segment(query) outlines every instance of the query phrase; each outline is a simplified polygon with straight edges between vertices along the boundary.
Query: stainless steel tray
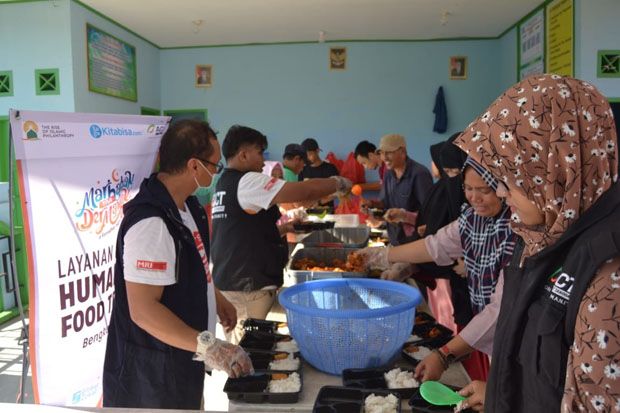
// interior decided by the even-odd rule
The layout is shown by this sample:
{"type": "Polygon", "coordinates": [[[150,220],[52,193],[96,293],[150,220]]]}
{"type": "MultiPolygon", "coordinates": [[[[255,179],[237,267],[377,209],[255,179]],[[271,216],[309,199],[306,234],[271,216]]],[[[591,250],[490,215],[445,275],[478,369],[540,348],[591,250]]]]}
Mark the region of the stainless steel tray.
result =
{"type": "Polygon", "coordinates": [[[320,263],[330,266],[334,259],[338,259],[346,262],[349,253],[358,250],[358,248],[328,248],[306,247],[297,251],[291,258],[287,266],[286,270],[289,276],[295,279],[297,283],[313,280],[335,278],[367,277],[367,273],[355,272],[314,271],[300,270],[292,270],[293,262],[303,258],[309,258],[315,260],[320,263]]]}
{"type": "Polygon", "coordinates": [[[367,246],[370,236],[370,228],[366,226],[361,227],[341,227],[318,231],[313,232],[303,239],[302,242],[306,247],[317,247],[322,245],[341,244],[346,248],[362,248],[367,246]]]}

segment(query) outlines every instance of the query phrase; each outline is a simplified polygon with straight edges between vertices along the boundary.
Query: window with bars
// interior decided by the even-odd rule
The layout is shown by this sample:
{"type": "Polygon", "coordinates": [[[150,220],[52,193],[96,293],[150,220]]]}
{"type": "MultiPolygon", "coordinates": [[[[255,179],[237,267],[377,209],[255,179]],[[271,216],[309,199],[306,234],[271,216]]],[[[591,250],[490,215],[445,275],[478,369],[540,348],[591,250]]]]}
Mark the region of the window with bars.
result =
{"type": "Polygon", "coordinates": [[[35,69],[36,95],[56,95],[60,94],[60,90],[59,71],[58,69],[35,69]]]}
{"type": "Polygon", "coordinates": [[[620,50],[599,50],[598,53],[597,76],[600,77],[620,77],[620,50]]]}
{"type": "Polygon", "coordinates": [[[12,71],[0,71],[0,97],[13,96],[13,84],[12,71]]]}

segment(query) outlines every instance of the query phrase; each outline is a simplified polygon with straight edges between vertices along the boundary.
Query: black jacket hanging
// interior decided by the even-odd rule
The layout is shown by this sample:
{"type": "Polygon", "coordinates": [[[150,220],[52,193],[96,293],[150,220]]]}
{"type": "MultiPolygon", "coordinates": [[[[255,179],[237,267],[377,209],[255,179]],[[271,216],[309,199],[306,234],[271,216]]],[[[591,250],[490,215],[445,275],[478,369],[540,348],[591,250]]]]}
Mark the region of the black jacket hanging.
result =
{"type": "Polygon", "coordinates": [[[440,85],[436,95],[435,105],[433,111],[435,115],[435,120],[434,124],[433,131],[439,133],[445,133],[447,129],[448,118],[443,89],[440,85]]]}

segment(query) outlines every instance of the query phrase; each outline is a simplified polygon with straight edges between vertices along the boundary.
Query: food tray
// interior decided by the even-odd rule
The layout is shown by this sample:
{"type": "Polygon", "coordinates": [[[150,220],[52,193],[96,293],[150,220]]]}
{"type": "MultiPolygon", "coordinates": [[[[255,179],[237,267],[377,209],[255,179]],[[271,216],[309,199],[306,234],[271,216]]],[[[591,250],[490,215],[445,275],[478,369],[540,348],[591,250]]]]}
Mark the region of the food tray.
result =
{"type": "Polygon", "coordinates": [[[261,374],[237,378],[228,378],[225,384],[223,390],[227,395],[230,400],[239,401],[249,403],[294,403],[298,402],[303,386],[303,379],[300,373],[300,378],[301,386],[299,392],[289,393],[271,393],[267,390],[269,382],[274,374],[283,374],[281,373],[271,373],[269,374],[261,374]]]}
{"type": "MultiPolygon", "coordinates": [[[[389,389],[386,381],[383,375],[392,369],[383,368],[375,369],[345,369],[342,373],[342,381],[344,386],[349,387],[365,389],[380,389],[400,394],[399,395],[404,399],[412,397],[417,388],[401,388],[389,389]]],[[[413,370],[400,368],[401,370],[413,373],[415,372],[413,370]]]]}
{"type": "Polygon", "coordinates": [[[416,326],[420,325],[429,324],[427,323],[437,324],[437,323],[434,317],[433,317],[429,314],[425,312],[417,312],[416,314],[415,321],[414,325],[416,326]]]}
{"type": "Polygon", "coordinates": [[[440,347],[451,340],[453,338],[453,334],[452,330],[440,324],[427,322],[423,324],[415,324],[411,334],[420,336],[420,340],[413,341],[410,343],[420,344],[424,344],[434,348],[440,347]]]}
{"type": "Polygon", "coordinates": [[[308,215],[320,215],[318,216],[325,214],[333,214],[333,207],[329,206],[316,206],[318,207],[314,207],[306,208],[305,210],[308,215]]]}
{"type": "Polygon", "coordinates": [[[340,244],[346,248],[362,248],[367,246],[370,236],[370,228],[366,226],[362,227],[344,227],[334,228],[327,230],[313,232],[301,241],[307,247],[319,247],[328,244],[340,244]]]}
{"type": "Polygon", "coordinates": [[[414,366],[416,366],[422,361],[415,358],[406,351],[406,350],[409,346],[424,347],[425,347],[431,350],[438,347],[435,347],[425,344],[422,341],[422,344],[412,343],[406,343],[403,345],[402,352],[402,357],[409,362],[414,366]]]}
{"type": "Polygon", "coordinates": [[[317,222],[306,221],[299,223],[294,223],[293,226],[295,231],[298,232],[305,233],[319,230],[323,230],[333,228],[335,224],[333,221],[317,222]]]}
{"type": "MultiPolygon", "coordinates": [[[[288,341],[292,340],[292,336],[260,331],[246,331],[239,344],[243,348],[246,350],[255,351],[276,351],[276,346],[279,341],[288,341]]],[[[298,357],[298,351],[294,353],[298,357]]]]}
{"type": "Polygon", "coordinates": [[[259,373],[278,372],[300,372],[303,364],[302,358],[298,355],[294,355],[295,358],[299,359],[299,367],[294,370],[287,370],[277,369],[279,370],[269,369],[269,363],[279,357],[286,358],[290,353],[282,351],[268,351],[248,350],[247,352],[252,362],[255,372],[259,373]]]}
{"type": "Polygon", "coordinates": [[[256,319],[252,318],[249,318],[244,321],[243,328],[246,331],[260,331],[274,334],[278,332],[278,329],[283,328],[287,326],[287,322],[282,322],[267,320],[256,319]]]}
{"type": "Polygon", "coordinates": [[[397,412],[401,413],[401,398],[397,392],[377,389],[373,390],[361,389],[357,389],[348,387],[332,386],[323,386],[320,390],[314,403],[313,413],[362,413],[364,410],[364,404],[366,397],[373,393],[378,396],[385,396],[392,394],[398,399],[397,412]]]}
{"type": "Polygon", "coordinates": [[[296,279],[297,283],[313,280],[335,278],[366,277],[368,272],[345,272],[323,271],[296,270],[292,269],[293,263],[303,258],[309,258],[325,264],[329,265],[336,259],[346,262],[348,254],[358,249],[351,248],[324,248],[307,247],[298,250],[291,258],[287,266],[286,270],[289,275],[296,279]]]}
{"type": "MultiPolygon", "coordinates": [[[[453,413],[454,409],[454,406],[439,406],[433,405],[423,399],[419,392],[419,389],[416,389],[413,395],[410,399],[408,403],[414,413],[453,413]]],[[[448,385],[446,386],[456,391],[460,390],[460,388],[448,385]]],[[[465,409],[463,412],[468,413],[473,413],[473,410],[469,409],[465,409]]]]}

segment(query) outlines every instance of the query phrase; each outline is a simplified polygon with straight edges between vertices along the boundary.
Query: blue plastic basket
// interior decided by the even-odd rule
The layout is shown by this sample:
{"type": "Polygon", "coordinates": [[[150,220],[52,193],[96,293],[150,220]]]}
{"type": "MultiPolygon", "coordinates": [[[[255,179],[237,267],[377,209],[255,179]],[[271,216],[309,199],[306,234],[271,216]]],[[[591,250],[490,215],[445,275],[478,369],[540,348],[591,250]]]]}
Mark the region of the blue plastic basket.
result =
{"type": "Polygon", "coordinates": [[[415,307],[422,301],[419,290],[402,283],[371,279],[330,279],[307,282],[290,287],[279,295],[279,302],[286,311],[289,330],[297,342],[302,356],[317,369],[331,374],[340,375],[343,370],[349,368],[367,368],[383,366],[389,363],[400,351],[403,344],[412,332],[415,316],[415,307]]]}

